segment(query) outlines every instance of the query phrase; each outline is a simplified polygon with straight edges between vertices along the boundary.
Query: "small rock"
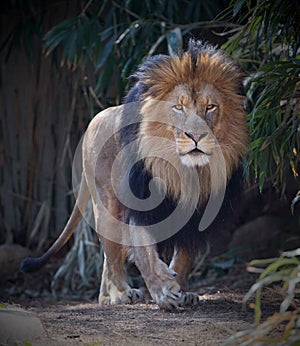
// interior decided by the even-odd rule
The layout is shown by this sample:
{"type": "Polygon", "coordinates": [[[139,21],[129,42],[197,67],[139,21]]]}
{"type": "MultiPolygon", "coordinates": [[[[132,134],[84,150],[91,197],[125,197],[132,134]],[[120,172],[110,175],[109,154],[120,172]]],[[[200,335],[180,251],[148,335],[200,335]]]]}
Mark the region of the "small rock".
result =
{"type": "Polygon", "coordinates": [[[27,341],[28,342],[32,342],[36,340],[44,338],[45,334],[44,329],[40,320],[38,317],[31,313],[21,309],[9,308],[0,308],[0,343],[5,345],[15,343],[27,341]]]}
{"type": "Polygon", "coordinates": [[[260,216],[237,229],[229,246],[230,249],[238,249],[238,256],[239,256],[246,260],[250,260],[256,258],[265,258],[278,255],[278,249],[280,249],[281,241],[280,235],[283,225],[283,221],[279,217],[273,216],[260,216]]]}

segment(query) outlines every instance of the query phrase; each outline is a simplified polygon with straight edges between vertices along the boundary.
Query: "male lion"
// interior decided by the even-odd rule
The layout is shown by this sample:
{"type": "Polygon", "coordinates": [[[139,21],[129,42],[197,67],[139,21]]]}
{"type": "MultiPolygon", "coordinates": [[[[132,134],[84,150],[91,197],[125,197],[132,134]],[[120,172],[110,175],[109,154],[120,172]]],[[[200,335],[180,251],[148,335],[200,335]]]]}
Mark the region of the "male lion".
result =
{"type": "Polygon", "coordinates": [[[92,120],[84,137],[82,152],[83,172],[77,201],[66,227],[51,248],[39,258],[26,258],[21,265],[21,271],[30,272],[38,269],[68,241],[82,216],[90,197],[92,201],[96,231],[103,246],[105,255],[99,298],[100,305],[111,304],[133,303],[142,299],[142,290],[131,288],[126,281],[124,262],[127,257],[137,266],[153,299],[161,309],[171,310],[184,305],[197,303],[198,295],[188,292],[188,276],[207,234],[223,227],[225,220],[234,210],[234,189],[241,175],[240,161],[247,148],[248,137],[243,97],[240,93],[244,74],[236,63],[216,48],[198,41],[191,40],[187,51],[177,56],[158,55],[147,60],[134,75],[136,82],[126,98],[123,106],[108,109],[100,113],[92,120]],[[224,202],[218,215],[215,219],[224,198],[224,202]]]}

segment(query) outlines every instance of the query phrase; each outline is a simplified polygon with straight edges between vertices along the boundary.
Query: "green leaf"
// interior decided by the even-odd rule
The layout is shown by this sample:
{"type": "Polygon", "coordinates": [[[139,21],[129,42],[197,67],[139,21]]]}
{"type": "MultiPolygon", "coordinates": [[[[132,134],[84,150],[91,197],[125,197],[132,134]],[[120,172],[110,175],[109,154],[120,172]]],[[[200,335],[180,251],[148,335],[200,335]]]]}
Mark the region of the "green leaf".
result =
{"type": "Polygon", "coordinates": [[[260,276],[260,279],[262,279],[266,277],[272,273],[275,273],[280,267],[287,266],[298,265],[299,263],[299,261],[295,258],[280,258],[275,262],[269,265],[260,276]]]}
{"type": "Polygon", "coordinates": [[[292,214],[294,214],[294,210],[295,206],[300,200],[300,192],[298,192],[296,196],[297,197],[294,197],[291,203],[291,210],[292,214]]]}
{"type": "Polygon", "coordinates": [[[69,36],[72,32],[77,23],[77,17],[70,17],[57,25],[47,32],[45,36],[44,35],[45,45],[47,47],[47,51],[48,55],[51,52],[60,44],[65,40],[67,40],[69,36]]]}
{"type": "Polygon", "coordinates": [[[257,281],[254,285],[252,285],[250,289],[247,293],[243,299],[243,303],[246,303],[251,297],[251,296],[259,290],[260,290],[265,286],[270,284],[274,282],[277,282],[282,281],[282,276],[279,274],[272,274],[262,279],[257,281]]]}
{"type": "Polygon", "coordinates": [[[176,28],[167,32],[168,51],[170,56],[178,55],[182,48],[183,39],[182,41],[182,35],[181,31],[179,27],[176,27],[176,28]]]}
{"type": "Polygon", "coordinates": [[[23,341],[23,345],[26,346],[33,346],[31,345],[33,344],[28,341],[23,341]]]}
{"type": "Polygon", "coordinates": [[[233,15],[236,16],[238,14],[245,3],[245,0],[239,0],[241,1],[236,1],[234,4],[233,11],[233,15]]]}
{"type": "Polygon", "coordinates": [[[114,27],[112,26],[110,27],[109,27],[100,33],[100,38],[102,42],[107,40],[107,39],[113,35],[114,27]]]}
{"type": "Polygon", "coordinates": [[[105,45],[103,51],[102,51],[100,60],[98,64],[97,63],[97,68],[100,69],[101,69],[107,60],[112,51],[113,46],[115,41],[114,40],[114,36],[112,36],[105,45]]]}

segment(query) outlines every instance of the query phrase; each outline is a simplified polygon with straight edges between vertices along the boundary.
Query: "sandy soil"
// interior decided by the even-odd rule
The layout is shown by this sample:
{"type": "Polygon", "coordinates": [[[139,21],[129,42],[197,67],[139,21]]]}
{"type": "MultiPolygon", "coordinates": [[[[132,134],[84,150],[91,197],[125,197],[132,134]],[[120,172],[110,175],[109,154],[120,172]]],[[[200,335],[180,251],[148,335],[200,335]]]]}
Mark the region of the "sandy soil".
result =
{"type": "Polygon", "coordinates": [[[190,309],[182,309],[175,313],[163,312],[154,304],[123,305],[114,307],[100,308],[96,302],[61,302],[54,304],[48,304],[43,301],[36,300],[29,303],[21,304],[22,307],[38,316],[41,320],[45,329],[49,345],[76,345],[80,344],[87,345],[155,345],[159,344],[170,345],[218,345],[235,332],[246,328],[252,321],[252,311],[242,309],[241,301],[242,295],[226,292],[219,292],[211,295],[202,295],[198,306],[190,309]]]}
{"type": "MultiPolygon", "coordinates": [[[[23,295],[7,296],[0,300],[22,308],[37,315],[42,322],[45,332],[46,339],[40,342],[40,345],[156,345],[197,345],[210,346],[220,345],[231,335],[250,326],[253,321],[253,311],[247,306],[243,307],[242,298],[256,278],[246,272],[244,264],[235,267],[228,275],[221,278],[212,278],[211,282],[205,281],[197,290],[201,299],[197,307],[181,309],[177,312],[171,313],[162,311],[153,303],[130,305],[123,305],[103,308],[98,306],[96,299],[88,301],[52,301],[45,297],[29,298],[23,295]]],[[[264,312],[268,315],[274,312],[274,305],[268,303],[264,308],[264,312]]]]}

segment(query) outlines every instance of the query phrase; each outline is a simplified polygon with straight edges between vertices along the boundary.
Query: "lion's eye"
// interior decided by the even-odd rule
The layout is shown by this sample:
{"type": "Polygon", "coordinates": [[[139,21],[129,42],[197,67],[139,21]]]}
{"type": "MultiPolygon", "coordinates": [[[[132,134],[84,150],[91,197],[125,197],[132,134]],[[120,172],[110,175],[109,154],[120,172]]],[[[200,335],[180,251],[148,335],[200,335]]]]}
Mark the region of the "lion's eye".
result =
{"type": "Polygon", "coordinates": [[[181,104],[177,104],[173,106],[173,109],[176,111],[183,111],[183,105],[181,104]]]}
{"type": "Polygon", "coordinates": [[[209,111],[211,111],[215,109],[217,107],[213,104],[208,104],[206,107],[206,112],[209,111]]]}

